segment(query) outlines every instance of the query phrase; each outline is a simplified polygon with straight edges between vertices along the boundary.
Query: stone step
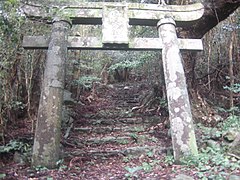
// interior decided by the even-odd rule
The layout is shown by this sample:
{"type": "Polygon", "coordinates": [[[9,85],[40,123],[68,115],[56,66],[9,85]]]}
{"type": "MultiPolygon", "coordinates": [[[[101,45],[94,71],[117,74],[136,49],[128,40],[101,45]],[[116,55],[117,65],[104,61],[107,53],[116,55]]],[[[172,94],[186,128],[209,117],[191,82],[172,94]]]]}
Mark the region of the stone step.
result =
{"type": "Polygon", "coordinates": [[[70,137],[70,140],[75,142],[79,147],[83,147],[87,146],[88,147],[92,147],[101,146],[105,144],[117,145],[136,144],[154,143],[158,142],[158,139],[151,135],[147,133],[146,134],[130,133],[125,133],[121,132],[120,134],[109,135],[105,135],[93,137],[93,134],[88,134],[82,135],[79,137],[70,137]]]}
{"type": "Polygon", "coordinates": [[[74,130],[80,133],[91,133],[100,134],[109,133],[107,134],[114,132],[144,132],[146,130],[147,126],[143,125],[133,125],[123,126],[119,127],[114,125],[109,125],[111,126],[101,126],[95,127],[97,126],[80,127],[75,127],[74,130]]]}
{"type": "Polygon", "coordinates": [[[136,117],[136,113],[135,115],[131,110],[131,107],[118,107],[118,102],[117,105],[114,105],[106,107],[105,108],[94,113],[88,114],[82,114],[82,117],[92,119],[108,119],[113,118],[111,119],[120,118],[125,118],[136,117]]]}
{"type": "Polygon", "coordinates": [[[113,93],[112,98],[115,99],[139,99],[140,94],[138,93],[130,93],[132,92],[128,93],[124,93],[118,92],[120,93],[114,94],[113,93]]]}
{"type": "Polygon", "coordinates": [[[132,100],[134,101],[128,100],[116,100],[115,103],[117,107],[125,108],[129,108],[130,109],[135,106],[140,106],[140,103],[136,101],[132,100]]]}
{"type": "Polygon", "coordinates": [[[157,145],[153,146],[135,146],[127,147],[116,149],[111,148],[107,149],[88,149],[87,151],[82,149],[78,149],[74,151],[68,152],[66,154],[67,156],[80,157],[85,157],[98,158],[103,157],[122,156],[141,156],[142,154],[147,155],[151,155],[151,156],[155,154],[157,155],[160,153],[167,152],[169,148],[157,145]]]}
{"type": "Polygon", "coordinates": [[[111,125],[120,126],[118,127],[124,126],[128,124],[156,124],[160,122],[161,122],[161,118],[158,116],[153,116],[149,117],[134,117],[122,118],[106,119],[102,118],[104,119],[99,118],[97,119],[93,118],[81,119],[78,120],[74,123],[77,128],[80,124],[81,126],[81,127],[93,125],[94,126],[102,126],[111,125]]]}

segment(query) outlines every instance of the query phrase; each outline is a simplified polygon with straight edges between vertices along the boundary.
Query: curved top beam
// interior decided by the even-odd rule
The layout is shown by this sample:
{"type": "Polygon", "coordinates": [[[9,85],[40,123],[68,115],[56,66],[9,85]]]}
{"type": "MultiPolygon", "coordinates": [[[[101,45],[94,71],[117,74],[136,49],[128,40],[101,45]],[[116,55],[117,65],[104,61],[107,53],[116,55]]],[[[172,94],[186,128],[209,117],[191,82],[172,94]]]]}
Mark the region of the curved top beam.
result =
{"type": "Polygon", "coordinates": [[[189,5],[167,5],[163,6],[154,4],[130,3],[101,2],[87,3],[83,3],[72,1],[67,2],[64,1],[60,3],[55,3],[53,2],[45,6],[37,3],[31,4],[23,4],[22,9],[29,18],[38,18],[51,19],[57,14],[64,15],[68,17],[72,20],[73,24],[102,24],[103,8],[104,6],[108,6],[117,7],[115,6],[127,7],[128,11],[129,25],[135,25],[156,26],[158,21],[164,17],[169,16],[173,18],[176,22],[178,26],[189,26],[193,22],[201,18],[204,12],[204,6],[200,3],[193,4],[189,5]]]}

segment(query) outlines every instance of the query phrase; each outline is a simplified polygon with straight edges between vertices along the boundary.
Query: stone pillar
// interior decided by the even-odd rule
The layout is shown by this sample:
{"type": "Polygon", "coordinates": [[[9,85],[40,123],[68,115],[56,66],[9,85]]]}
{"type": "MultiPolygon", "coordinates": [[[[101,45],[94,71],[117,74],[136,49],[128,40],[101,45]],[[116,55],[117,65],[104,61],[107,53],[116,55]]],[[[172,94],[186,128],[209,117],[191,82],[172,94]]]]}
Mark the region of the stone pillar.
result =
{"type": "Polygon", "coordinates": [[[159,35],[162,40],[163,46],[162,53],[162,57],[164,73],[168,104],[172,141],[175,161],[179,161],[183,157],[189,155],[197,155],[197,148],[195,134],[193,124],[190,104],[188,94],[185,76],[182,62],[182,58],[180,52],[177,38],[175,26],[176,26],[175,21],[171,18],[162,18],[158,23],[158,27],[159,35]]]}
{"type": "Polygon", "coordinates": [[[40,166],[50,168],[55,168],[60,157],[60,140],[61,132],[62,110],[63,97],[65,74],[65,63],[67,56],[67,46],[68,30],[70,29],[71,25],[69,21],[64,20],[57,18],[53,22],[51,35],[48,49],[45,69],[43,82],[41,92],[40,102],[38,111],[38,115],[35,133],[33,149],[32,160],[32,167],[40,166]]]}

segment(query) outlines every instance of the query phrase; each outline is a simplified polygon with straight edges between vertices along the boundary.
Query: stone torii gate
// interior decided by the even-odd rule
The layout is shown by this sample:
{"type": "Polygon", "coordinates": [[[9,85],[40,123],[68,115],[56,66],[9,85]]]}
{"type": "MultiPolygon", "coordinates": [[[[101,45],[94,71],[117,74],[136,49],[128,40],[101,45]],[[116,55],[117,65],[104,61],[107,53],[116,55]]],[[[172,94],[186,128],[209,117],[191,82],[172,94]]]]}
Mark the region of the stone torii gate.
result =
{"type": "Polygon", "coordinates": [[[191,26],[192,23],[202,17],[204,10],[203,6],[199,3],[181,6],[173,5],[160,6],[152,4],[100,2],[96,3],[81,3],[74,1],[59,1],[62,3],[51,3],[48,8],[44,7],[39,4],[24,4],[22,8],[29,18],[52,18],[52,32],[50,37],[42,36],[25,36],[23,40],[23,47],[27,49],[48,49],[46,64],[38,114],[33,150],[32,163],[33,166],[43,166],[51,168],[56,167],[56,163],[59,159],[60,132],[62,111],[62,104],[65,74],[65,62],[67,58],[67,49],[73,49],[112,50],[162,50],[162,57],[168,104],[174,154],[174,158],[178,161],[182,157],[186,155],[197,155],[197,148],[190,106],[180,50],[203,50],[201,39],[178,39],[176,33],[176,26],[191,26]],[[83,24],[102,25],[102,37],[68,37],[68,32],[72,24],[83,24]],[[129,38],[129,25],[157,26],[160,38],[129,38]]]}

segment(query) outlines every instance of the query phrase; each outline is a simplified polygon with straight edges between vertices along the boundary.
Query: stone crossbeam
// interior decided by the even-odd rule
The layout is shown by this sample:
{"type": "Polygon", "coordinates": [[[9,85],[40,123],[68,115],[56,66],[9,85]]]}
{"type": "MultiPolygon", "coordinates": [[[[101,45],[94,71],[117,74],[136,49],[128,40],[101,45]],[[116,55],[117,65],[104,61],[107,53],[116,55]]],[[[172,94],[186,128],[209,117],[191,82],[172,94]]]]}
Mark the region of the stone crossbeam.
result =
{"type": "MultiPolygon", "coordinates": [[[[164,47],[162,43],[161,38],[136,38],[130,39],[129,45],[128,47],[122,46],[118,44],[115,46],[112,45],[108,47],[103,45],[101,39],[102,38],[92,37],[84,37],[70,36],[68,39],[68,49],[75,49],[96,50],[160,50],[164,47]]],[[[23,41],[23,47],[26,49],[47,49],[48,47],[49,41],[49,37],[45,36],[24,36],[23,41]]],[[[201,39],[178,39],[179,46],[181,50],[193,50],[198,51],[203,50],[203,45],[201,39]]]]}
{"type": "Polygon", "coordinates": [[[44,18],[49,20],[53,17],[56,12],[61,12],[65,16],[71,19],[73,24],[91,24],[93,25],[102,24],[103,12],[105,6],[122,7],[126,7],[128,10],[127,15],[129,19],[129,25],[134,25],[155,26],[159,20],[165,17],[172,17],[175,21],[178,26],[183,26],[188,25],[193,22],[201,18],[204,12],[204,8],[202,4],[198,3],[190,5],[186,5],[182,6],[178,5],[173,5],[161,6],[154,4],[130,3],[103,2],[84,3],[73,1],[63,1],[59,6],[59,2],[55,3],[51,3],[46,6],[42,6],[41,4],[26,4],[22,5],[22,9],[29,18],[44,18]]]}

